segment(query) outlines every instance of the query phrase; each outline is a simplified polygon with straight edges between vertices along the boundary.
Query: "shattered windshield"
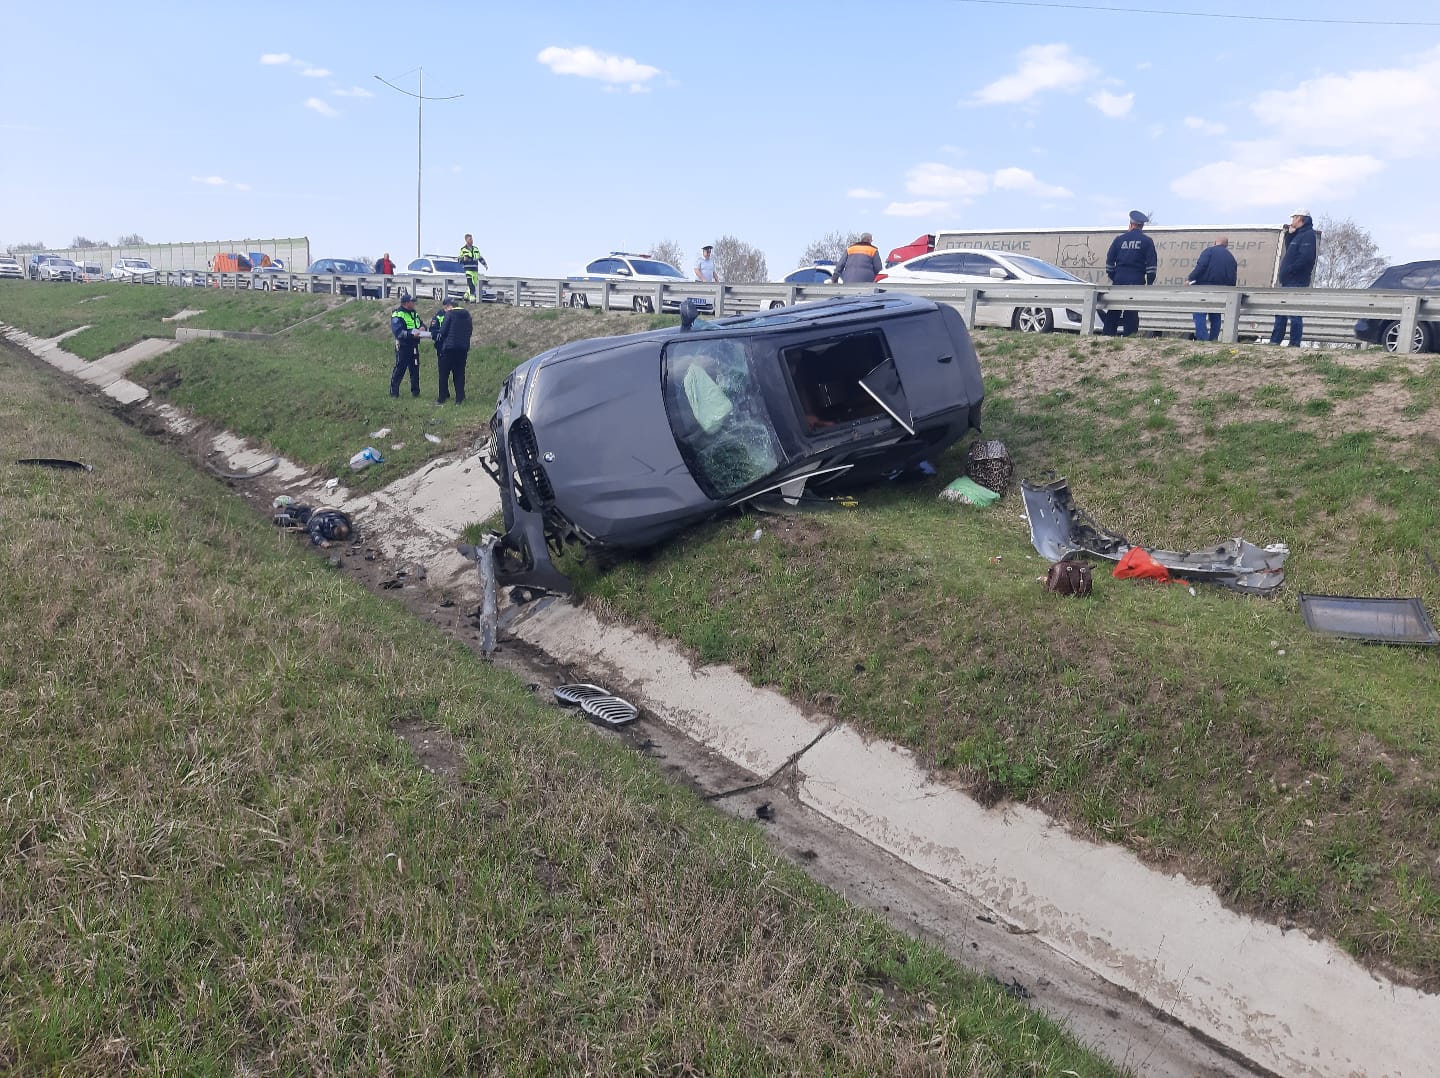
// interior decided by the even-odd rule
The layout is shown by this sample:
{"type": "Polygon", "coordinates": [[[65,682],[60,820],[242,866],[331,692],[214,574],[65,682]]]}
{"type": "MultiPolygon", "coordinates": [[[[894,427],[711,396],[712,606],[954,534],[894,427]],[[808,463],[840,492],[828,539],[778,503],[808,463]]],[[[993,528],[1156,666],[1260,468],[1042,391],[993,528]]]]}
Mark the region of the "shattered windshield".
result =
{"type": "Polygon", "coordinates": [[[664,396],[668,419],[680,452],[701,490],[714,501],[727,498],[773,473],[781,463],[781,449],[760,389],[752,374],[749,345],[742,340],[707,337],[672,342],[666,349],[664,361],[664,396]]]}

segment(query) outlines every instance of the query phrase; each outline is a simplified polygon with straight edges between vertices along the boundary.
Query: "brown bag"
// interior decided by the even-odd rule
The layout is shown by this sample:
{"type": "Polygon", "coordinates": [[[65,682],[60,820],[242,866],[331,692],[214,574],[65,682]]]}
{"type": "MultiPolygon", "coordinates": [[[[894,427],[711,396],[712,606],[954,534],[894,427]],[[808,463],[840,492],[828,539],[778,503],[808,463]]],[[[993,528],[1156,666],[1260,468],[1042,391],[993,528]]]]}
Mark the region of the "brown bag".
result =
{"type": "Polygon", "coordinates": [[[1046,590],[1063,595],[1089,596],[1092,590],[1092,567],[1086,563],[1067,559],[1051,565],[1047,573],[1044,584],[1046,590]]]}

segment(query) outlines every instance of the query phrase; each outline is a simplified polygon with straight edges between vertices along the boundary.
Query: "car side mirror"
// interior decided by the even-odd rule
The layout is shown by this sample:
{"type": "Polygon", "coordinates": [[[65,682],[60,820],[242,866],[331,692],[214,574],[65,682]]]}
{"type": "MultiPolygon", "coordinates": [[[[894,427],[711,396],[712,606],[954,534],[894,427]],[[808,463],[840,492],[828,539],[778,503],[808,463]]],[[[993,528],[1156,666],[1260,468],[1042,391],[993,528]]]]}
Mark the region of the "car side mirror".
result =
{"type": "Polygon", "coordinates": [[[621,267],[616,270],[617,274],[625,276],[632,276],[632,271],[627,268],[621,267]]]}
{"type": "Polygon", "coordinates": [[[1002,268],[997,266],[993,266],[988,270],[988,274],[991,278],[1004,280],[1010,275],[1002,268]]]}

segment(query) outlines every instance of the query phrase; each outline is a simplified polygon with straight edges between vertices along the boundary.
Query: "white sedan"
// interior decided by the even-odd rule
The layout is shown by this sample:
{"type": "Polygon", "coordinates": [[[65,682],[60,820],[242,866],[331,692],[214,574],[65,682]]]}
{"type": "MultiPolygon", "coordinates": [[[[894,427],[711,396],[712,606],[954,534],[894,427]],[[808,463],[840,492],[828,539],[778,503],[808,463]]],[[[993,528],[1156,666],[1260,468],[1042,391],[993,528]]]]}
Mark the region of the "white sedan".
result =
{"type": "Polygon", "coordinates": [[[154,267],[144,258],[122,257],[115,260],[108,275],[113,279],[119,279],[154,272],[154,267]]]}
{"type": "Polygon", "coordinates": [[[435,255],[430,255],[412,260],[403,271],[398,270],[394,277],[401,288],[411,284],[416,294],[426,289],[432,298],[440,301],[448,294],[451,298],[464,299],[468,294],[469,288],[464,266],[456,259],[435,255]]]}
{"type": "MultiPolygon", "coordinates": [[[[876,283],[884,288],[910,284],[981,284],[1062,282],[1084,284],[1081,279],[1058,267],[1034,257],[979,249],[953,249],[926,253],[901,262],[877,275],[876,283]]],[[[1047,333],[1058,329],[1080,331],[1083,320],[1082,311],[1073,308],[1041,306],[1006,306],[1002,304],[981,304],[976,308],[976,325],[1002,326],[1026,332],[1047,333]]],[[[1101,328],[1097,317],[1095,328],[1101,328]]]]}

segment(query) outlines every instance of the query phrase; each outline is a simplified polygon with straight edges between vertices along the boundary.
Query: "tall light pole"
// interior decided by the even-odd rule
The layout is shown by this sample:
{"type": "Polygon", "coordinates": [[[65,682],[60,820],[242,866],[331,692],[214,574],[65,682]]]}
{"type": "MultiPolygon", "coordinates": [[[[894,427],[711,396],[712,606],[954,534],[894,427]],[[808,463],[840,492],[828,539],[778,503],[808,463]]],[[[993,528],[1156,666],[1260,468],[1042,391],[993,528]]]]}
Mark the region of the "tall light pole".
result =
{"type": "MultiPolygon", "coordinates": [[[[421,232],[421,211],[423,180],[423,104],[425,100],[440,101],[459,99],[463,94],[427,97],[423,94],[423,67],[411,70],[419,75],[419,93],[414,93],[395,85],[377,74],[373,76],[390,88],[417,100],[417,167],[416,254],[417,259],[423,255],[421,232]]],[[[398,78],[413,73],[407,71],[398,78]]]]}

